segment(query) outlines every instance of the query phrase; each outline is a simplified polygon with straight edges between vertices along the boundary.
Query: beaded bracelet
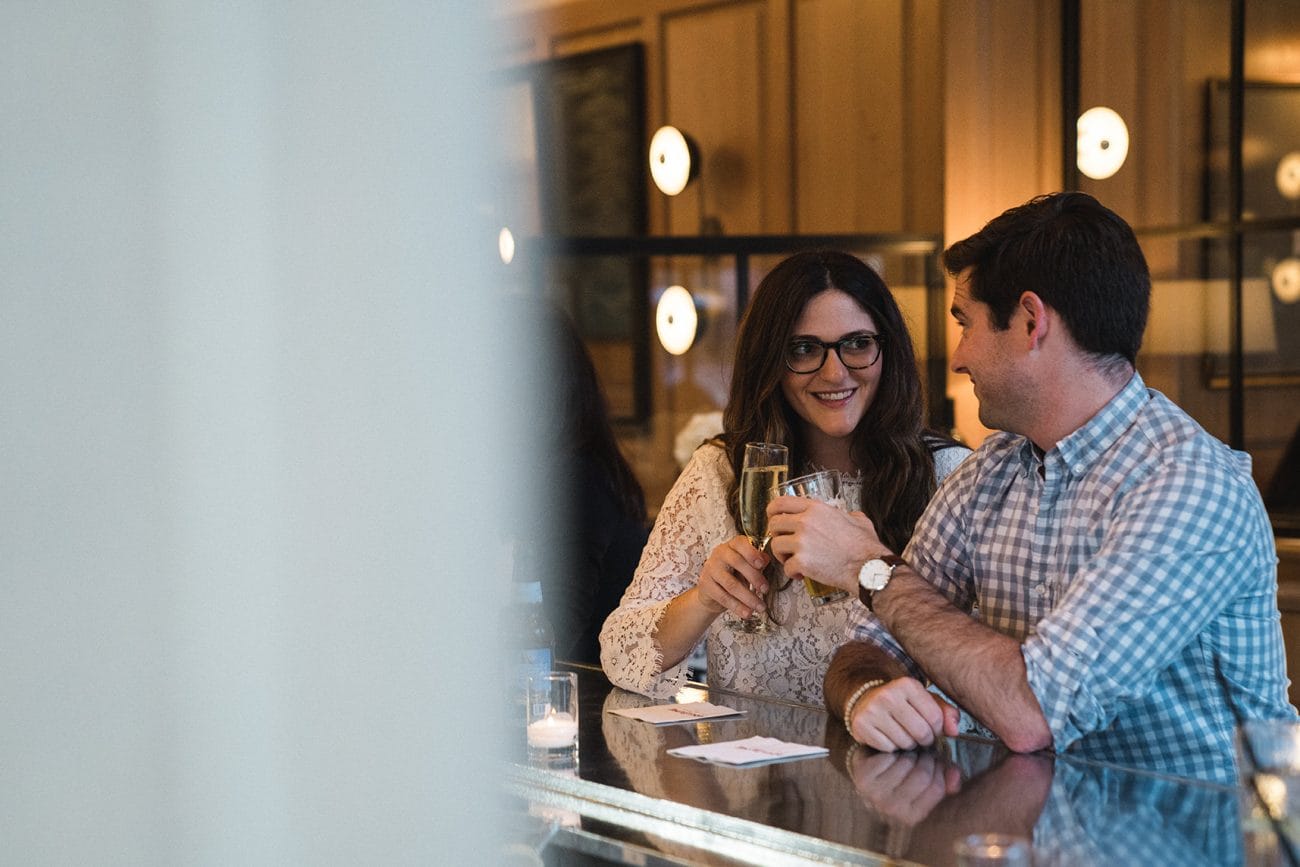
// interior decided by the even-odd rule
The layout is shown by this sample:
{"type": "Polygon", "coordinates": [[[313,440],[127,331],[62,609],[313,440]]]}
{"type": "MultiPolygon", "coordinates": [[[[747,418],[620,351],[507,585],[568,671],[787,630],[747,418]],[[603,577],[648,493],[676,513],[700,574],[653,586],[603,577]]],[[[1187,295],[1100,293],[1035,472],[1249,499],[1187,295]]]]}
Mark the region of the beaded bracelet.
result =
{"type": "Polygon", "coordinates": [[[856,704],[866,692],[875,687],[882,685],[886,682],[884,679],[873,679],[864,683],[855,690],[850,696],[845,704],[843,717],[846,729],[850,735],[856,740],[851,727],[852,711],[856,704]]]}

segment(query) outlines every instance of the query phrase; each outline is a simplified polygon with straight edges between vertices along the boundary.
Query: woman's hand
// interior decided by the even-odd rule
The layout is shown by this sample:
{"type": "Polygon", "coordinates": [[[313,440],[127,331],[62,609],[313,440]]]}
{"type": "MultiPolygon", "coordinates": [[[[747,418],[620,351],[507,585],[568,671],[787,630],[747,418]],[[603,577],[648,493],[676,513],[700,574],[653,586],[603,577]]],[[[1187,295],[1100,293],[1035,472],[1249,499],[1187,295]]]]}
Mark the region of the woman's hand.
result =
{"type": "Polygon", "coordinates": [[[761,594],[767,591],[767,583],[762,571],[770,561],[768,556],[754,548],[746,536],[737,536],[715,547],[701,568],[696,585],[673,598],[657,624],[653,637],[661,651],[664,670],[679,663],[688,656],[710,626],[723,611],[730,611],[742,618],[764,610],[761,594]]]}
{"type": "Polygon", "coordinates": [[[768,528],[772,535],[770,550],[782,564],[787,575],[795,579],[806,577],[857,595],[857,574],[863,563],[884,551],[884,546],[878,541],[873,523],[861,512],[847,513],[833,505],[802,497],[783,496],[773,499],[768,506],[768,528]]]}
{"type": "Polygon", "coordinates": [[[767,582],[762,570],[769,564],[769,556],[757,550],[745,536],[739,535],[714,548],[702,567],[697,583],[698,601],[715,614],[727,610],[742,618],[764,611],[763,596],[767,589],[767,582]]]}
{"type": "Polygon", "coordinates": [[[855,740],[882,752],[903,751],[930,746],[942,735],[956,736],[960,716],[958,709],[929,692],[920,682],[909,676],[891,680],[866,692],[850,711],[849,729],[855,740]]]}

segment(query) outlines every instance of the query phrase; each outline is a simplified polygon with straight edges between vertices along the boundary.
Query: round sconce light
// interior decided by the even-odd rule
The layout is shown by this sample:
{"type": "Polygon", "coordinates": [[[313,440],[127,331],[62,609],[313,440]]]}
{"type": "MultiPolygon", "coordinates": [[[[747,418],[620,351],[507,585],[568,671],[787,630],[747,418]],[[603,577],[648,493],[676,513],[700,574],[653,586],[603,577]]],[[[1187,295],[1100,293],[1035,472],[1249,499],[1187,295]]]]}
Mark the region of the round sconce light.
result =
{"type": "Polygon", "coordinates": [[[1276,264],[1271,273],[1271,288],[1276,298],[1283,303],[1291,304],[1300,301],[1300,258],[1292,257],[1287,257],[1276,264]]]}
{"type": "Polygon", "coordinates": [[[675,127],[669,125],[659,128],[652,137],[649,150],[649,160],[651,176],[657,188],[667,195],[674,196],[682,192],[699,171],[698,149],[690,138],[675,127]]]}
{"type": "Polygon", "coordinates": [[[688,351],[694,342],[699,324],[699,317],[693,297],[683,286],[675,285],[667,288],[659,299],[656,309],[656,329],[660,343],[670,354],[681,355],[688,351]]]}
{"type": "Polygon", "coordinates": [[[1283,156],[1276,169],[1276,184],[1279,191],[1284,197],[1290,200],[1300,199],[1300,151],[1292,151],[1283,156]]]}
{"type": "Polygon", "coordinates": [[[1110,108],[1099,106],[1088,109],[1077,120],[1077,168],[1087,177],[1098,180],[1112,177],[1124,164],[1129,148],[1129,136],[1127,127],[1121,116],[1110,108]]]}
{"type": "Polygon", "coordinates": [[[511,231],[508,227],[503,227],[500,231],[498,238],[498,244],[499,254],[503,263],[508,264],[512,262],[515,252],[515,240],[511,231]]]}

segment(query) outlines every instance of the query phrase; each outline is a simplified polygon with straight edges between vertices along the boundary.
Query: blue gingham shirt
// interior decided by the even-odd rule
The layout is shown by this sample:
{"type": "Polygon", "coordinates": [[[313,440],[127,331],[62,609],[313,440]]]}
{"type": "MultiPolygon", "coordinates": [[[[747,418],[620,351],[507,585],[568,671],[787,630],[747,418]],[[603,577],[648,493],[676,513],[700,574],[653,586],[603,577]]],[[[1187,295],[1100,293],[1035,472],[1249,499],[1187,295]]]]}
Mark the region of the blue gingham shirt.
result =
{"type": "MultiPolygon", "coordinates": [[[[1296,717],[1288,700],[1284,652],[1276,599],[1276,551],[1268,518],[1250,472],[1250,457],[1227,448],[1137,375],[1091,420],[1043,455],[1023,436],[996,432],[945,481],[919,522],[904,557],[955,606],[1021,642],[1029,682],[1052,732],[1055,750],[1225,782],[1233,779],[1233,731],[1237,719],[1296,717]]],[[[870,640],[903,662],[916,678],[927,679],[872,614],[857,605],[849,625],[849,637],[870,640]]]]}

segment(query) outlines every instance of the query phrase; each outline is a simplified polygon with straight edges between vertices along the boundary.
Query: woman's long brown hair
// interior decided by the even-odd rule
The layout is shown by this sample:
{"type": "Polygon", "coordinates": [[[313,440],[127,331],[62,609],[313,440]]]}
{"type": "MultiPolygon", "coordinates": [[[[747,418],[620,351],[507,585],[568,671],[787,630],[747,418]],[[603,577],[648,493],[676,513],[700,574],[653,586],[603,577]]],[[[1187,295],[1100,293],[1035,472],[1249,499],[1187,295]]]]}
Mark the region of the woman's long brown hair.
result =
{"type": "MultiPolygon", "coordinates": [[[[894,551],[902,551],[936,486],[931,444],[944,440],[923,430],[921,384],[911,337],[895,299],[876,272],[853,255],[836,251],[800,252],[782,261],[761,281],[742,320],[738,333],[729,400],[723,416],[724,431],[720,438],[735,474],[728,491],[728,509],[739,528],[739,486],[745,443],[757,441],[785,444],[789,448],[791,475],[804,471],[809,460],[803,430],[805,422],[791,409],[782,392],[781,381],[786,372],[783,359],[794,326],[810,298],[833,288],[848,294],[875,321],[881,345],[881,376],[875,396],[852,435],[851,458],[863,477],[862,510],[874,523],[881,540],[894,551]]],[[[768,607],[769,617],[777,588],[769,579],[768,607]]]]}

